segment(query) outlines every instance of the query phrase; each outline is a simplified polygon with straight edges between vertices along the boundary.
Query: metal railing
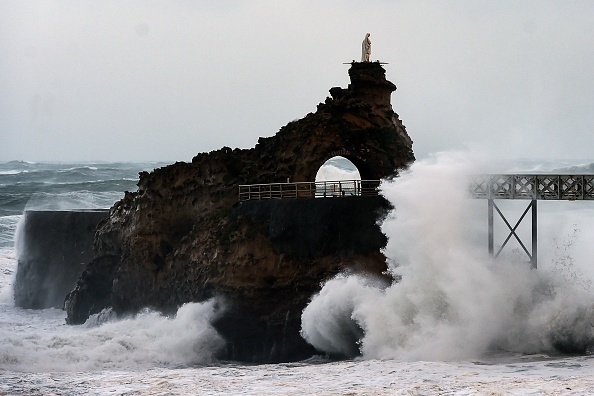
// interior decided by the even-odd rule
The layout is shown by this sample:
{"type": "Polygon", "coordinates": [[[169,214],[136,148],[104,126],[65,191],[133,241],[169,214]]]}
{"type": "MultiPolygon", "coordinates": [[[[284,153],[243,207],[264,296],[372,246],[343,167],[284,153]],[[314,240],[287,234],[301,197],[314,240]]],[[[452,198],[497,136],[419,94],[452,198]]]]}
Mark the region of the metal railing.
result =
{"type": "Polygon", "coordinates": [[[340,181],[303,182],[287,183],[275,183],[263,184],[239,185],[239,201],[270,199],[303,198],[339,197],[356,196],[371,196],[378,195],[379,180],[344,180],[340,181]]]}
{"type": "Polygon", "coordinates": [[[476,176],[471,183],[470,190],[472,197],[482,199],[519,199],[542,200],[594,200],[594,175],[585,175],[535,174],[531,175],[523,174],[500,174],[498,175],[484,175],[476,176]]]}

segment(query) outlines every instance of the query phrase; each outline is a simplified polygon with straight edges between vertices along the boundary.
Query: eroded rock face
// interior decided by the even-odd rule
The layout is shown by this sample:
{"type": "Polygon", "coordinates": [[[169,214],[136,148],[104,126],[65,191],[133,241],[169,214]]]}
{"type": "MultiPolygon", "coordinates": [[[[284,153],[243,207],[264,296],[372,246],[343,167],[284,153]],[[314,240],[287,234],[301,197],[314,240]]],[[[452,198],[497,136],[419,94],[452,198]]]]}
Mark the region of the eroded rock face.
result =
{"type": "Polygon", "coordinates": [[[82,323],[90,315],[111,305],[118,313],[134,312],[146,306],[173,313],[181,304],[218,296],[225,311],[216,326],[229,343],[224,358],[262,362],[300,359],[314,352],[299,336],[300,314],[311,296],[320,289],[320,283],[345,269],[380,274],[386,269],[385,258],[380,252],[387,242],[376,221],[389,210],[389,203],[381,197],[360,197],[238,202],[238,184],[313,181],[320,166],[329,158],[338,155],[348,158],[356,165],[363,179],[390,178],[413,161],[412,143],[390,102],[390,94],[397,88],[385,78],[385,72],[379,63],[353,63],[350,70],[351,84],[347,89],[331,88],[331,98],[318,105],[317,111],[286,125],[273,137],[260,139],[254,148],[247,150],[225,148],[195,156],[190,164],[180,162],[140,175],[137,192],[129,193],[111,208],[109,218],[99,227],[95,241],[95,257],[68,298],[66,305],[69,323],[82,323]]]}

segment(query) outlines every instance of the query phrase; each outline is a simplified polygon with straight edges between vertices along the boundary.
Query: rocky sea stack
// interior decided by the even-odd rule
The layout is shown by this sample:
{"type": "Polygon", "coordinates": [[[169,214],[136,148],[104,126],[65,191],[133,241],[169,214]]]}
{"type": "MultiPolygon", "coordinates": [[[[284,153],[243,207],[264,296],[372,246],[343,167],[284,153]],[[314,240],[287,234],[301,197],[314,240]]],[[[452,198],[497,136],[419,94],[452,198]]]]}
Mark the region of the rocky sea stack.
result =
{"type": "Polygon", "coordinates": [[[238,186],[247,184],[314,181],[317,171],[326,160],[338,155],[348,158],[358,169],[363,180],[373,180],[392,177],[413,161],[412,142],[389,100],[396,86],[385,79],[385,69],[377,62],[352,62],[349,72],[351,83],[347,89],[337,87],[330,89],[331,96],[317,106],[317,111],[286,125],[273,137],[261,138],[253,149],[223,149],[198,155],[189,163],[180,162],[140,175],[137,192],[128,193],[111,208],[107,219],[100,223],[94,240],[94,256],[66,300],[67,321],[72,324],[84,323],[89,316],[109,307],[119,314],[133,313],[145,307],[173,314],[183,303],[203,301],[215,297],[220,301],[221,312],[215,326],[228,343],[221,358],[257,362],[275,362],[302,359],[316,352],[300,337],[300,316],[309,299],[321,288],[321,283],[342,271],[360,271],[380,276],[386,268],[385,258],[381,252],[387,241],[377,224],[390,209],[390,204],[381,195],[338,198],[308,198],[238,201],[238,186]]]}

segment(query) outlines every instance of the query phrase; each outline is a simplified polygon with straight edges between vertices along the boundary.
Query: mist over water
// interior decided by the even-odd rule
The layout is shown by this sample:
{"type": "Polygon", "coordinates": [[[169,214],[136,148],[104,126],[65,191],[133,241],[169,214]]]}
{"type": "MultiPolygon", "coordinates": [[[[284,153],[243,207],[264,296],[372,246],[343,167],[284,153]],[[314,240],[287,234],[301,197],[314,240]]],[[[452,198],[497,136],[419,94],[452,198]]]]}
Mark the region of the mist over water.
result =
{"type": "MultiPolygon", "coordinates": [[[[415,163],[410,170],[395,180],[382,185],[383,194],[394,204],[395,210],[382,226],[389,240],[385,253],[388,258],[391,272],[399,281],[387,286],[379,284],[361,275],[343,274],[327,282],[320,293],[314,297],[302,316],[302,336],[315,347],[328,353],[355,356],[359,351],[364,358],[415,360],[448,360],[481,358],[497,352],[528,353],[588,352],[594,345],[594,297],[589,289],[588,277],[573,257],[580,257],[579,234],[557,235],[553,241],[549,232],[541,232],[541,245],[548,245],[541,257],[539,270],[530,270],[527,257],[516,254],[513,249],[496,260],[488,258],[486,244],[486,202],[468,198],[468,176],[483,172],[481,162],[472,155],[449,153],[415,163]]],[[[547,227],[547,220],[539,223],[539,228],[547,227]]]]}
{"type": "MultiPolygon", "coordinates": [[[[69,326],[65,324],[63,310],[49,309],[39,311],[15,309],[10,313],[11,321],[3,324],[4,331],[0,333],[0,368],[28,372],[116,370],[142,370],[153,367],[177,368],[211,363],[216,353],[225,343],[212,326],[211,321],[215,319],[219,311],[217,302],[212,300],[202,303],[193,303],[182,306],[174,317],[165,317],[158,313],[146,310],[133,317],[117,320],[107,313],[90,318],[84,326],[69,326]],[[8,331],[7,326],[12,328],[8,331]]],[[[8,308],[3,305],[0,310],[4,311],[8,308]]]]}

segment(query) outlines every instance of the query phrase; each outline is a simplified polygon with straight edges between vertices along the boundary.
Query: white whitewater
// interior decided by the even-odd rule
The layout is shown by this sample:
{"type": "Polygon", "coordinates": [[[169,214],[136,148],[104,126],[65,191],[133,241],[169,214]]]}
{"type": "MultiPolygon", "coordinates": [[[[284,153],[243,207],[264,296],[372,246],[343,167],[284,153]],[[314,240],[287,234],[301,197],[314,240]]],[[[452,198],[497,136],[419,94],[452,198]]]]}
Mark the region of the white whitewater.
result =
{"type": "MultiPolygon", "coordinates": [[[[594,359],[590,356],[560,356],[550,346],[566,337],[586,342],[592,335],[592,267],[594,227],[594,207],[586,203],[540,205],[540,270],[530,271],[523,258],[512,251],[502,260],[492,261],[486,254],[486,202],[466,199],[463,186],[466,174],[479,172],[476,158],[449,154],[418,162],[400,178],[382,185],[384,195],[397,207],[382,227],[390,238],[386,251],[393,273],[403,278],[401,282],[390,285],[346,273],[328,282],[303,313],[303,335],[320,349],[333,352],[362,350],[362,358],[336,362],[320,357],[297,363],[253,366],[217,361],[212,357],[223,341],[210,324],[219,311],[217,301],[184,305],[175,316],[166,317],[147,310],[125,320],[114,320],[107,311],[82,326],[66,326],[62,310],[24,310],[13,307],[11,286],[17,266],[14,248],[0,248],[0,394],[55,395],[149,395],[226,394],[266,395],[281,394],[352,395],[591,394],[594,390],[594,359]]],[[[18,216],[5,216],[5,233],[14,233],[18,216]]],[[[354,178],[335,164],[337,175],[325,174],[327,179],[354,178]]]]}
{"type": "Polygon", "coordinates": [[[364,335],[359,344],[364,358],[416,360],[439,360],[480,359],[501,351],[526,354],[555,352],[555,346],[561,344],[594,346],[594,296],[579,283],[570,282],[572,273],[560,274],[558,267],[531,270],[524,260],[489,259],[485,246],[486,236],[477,241],[476,235],[485,235],[485,225],[476,209],[482,202],[469,198],[467,188],[469,178],[477,169],[477,159],[442,154],[433,161],[419,162],[394,182],[383,183],[383,193],[396,206],[395,213],[382,226],[390,241],[385,253],[391,260],[391,272],[402,280],[386,288],[358,275],[342,275],[328,282],[303,313],[303,336],[321,351],[348,353],[352,350],[353,329],[361,328],[364,335]]]}

